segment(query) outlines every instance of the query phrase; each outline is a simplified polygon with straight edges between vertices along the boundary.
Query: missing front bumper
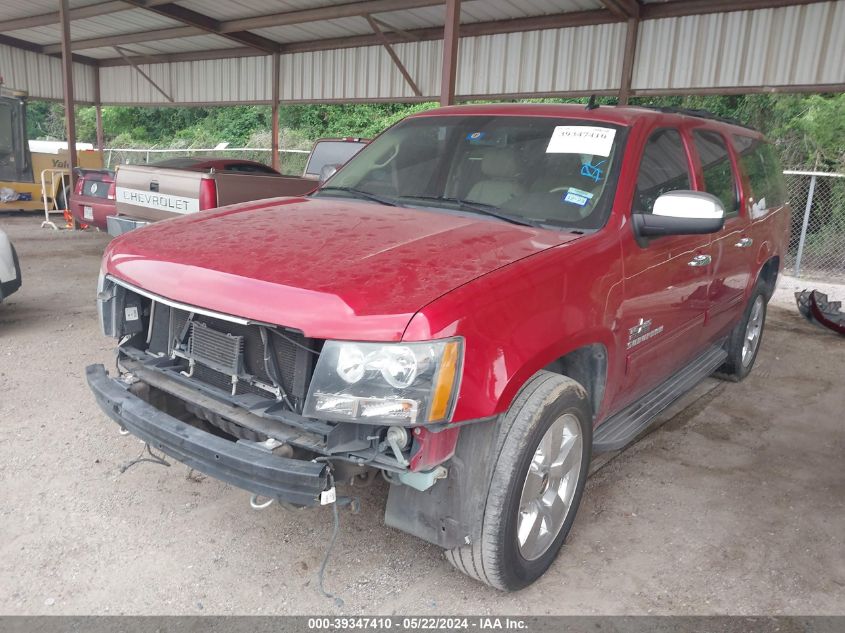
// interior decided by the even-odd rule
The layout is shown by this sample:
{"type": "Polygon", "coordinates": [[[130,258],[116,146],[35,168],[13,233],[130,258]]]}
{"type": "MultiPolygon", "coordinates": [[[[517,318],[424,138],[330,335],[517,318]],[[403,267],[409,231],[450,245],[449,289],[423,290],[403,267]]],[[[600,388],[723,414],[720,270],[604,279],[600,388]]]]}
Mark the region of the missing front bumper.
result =
{"type": "Polygon", "coordinates": [[[103,365],[91,365],[86,368],[87,382],[104,412],[126,430],[173,458],[208,475],[258,495],[300,505],[314,505],[319,503],[320,493],[329,486],[325,464],[283,457],[221,438],[185,423],[157,409],[129,391],[124,383],[109,377],[103,365]]]}

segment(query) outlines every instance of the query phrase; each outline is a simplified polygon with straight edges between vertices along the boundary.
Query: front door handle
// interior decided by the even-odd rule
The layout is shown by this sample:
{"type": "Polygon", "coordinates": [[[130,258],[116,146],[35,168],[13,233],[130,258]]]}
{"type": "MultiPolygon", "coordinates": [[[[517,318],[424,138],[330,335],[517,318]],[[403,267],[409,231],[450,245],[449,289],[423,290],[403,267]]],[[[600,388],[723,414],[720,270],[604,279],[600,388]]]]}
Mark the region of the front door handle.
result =
{"type": "Polygon", "coordinates": [[[711,261],[711,255],[699,254],[694,257],[693,259],[688,262],[688,265],[692,267],[698,267],[707,266],[711,261]]]}
{"type": "Polygon", "coordinates": [[[753,239],[748,237],[742,237],[734,246],[740,248],[745,248],[750,247],[753,243],[753,239]]]}

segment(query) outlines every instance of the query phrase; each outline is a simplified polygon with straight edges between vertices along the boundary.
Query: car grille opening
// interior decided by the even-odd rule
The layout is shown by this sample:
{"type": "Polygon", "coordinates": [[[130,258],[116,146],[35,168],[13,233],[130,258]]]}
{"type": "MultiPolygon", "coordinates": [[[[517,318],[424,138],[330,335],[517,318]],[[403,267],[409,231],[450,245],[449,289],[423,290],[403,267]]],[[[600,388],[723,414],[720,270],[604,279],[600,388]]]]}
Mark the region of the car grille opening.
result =
{"type": "MultiPolygon", "coordinates": [[[[147,352],[161,356],[166,355],[184,360],[186,373],[190,374],[191,379],[233,395],[253,394],[266,398],[276,398],[272,380],[265,361],[265,346],[259,325],[237,323],[168,306],[154,301],[151,307],[147,352]],[[187,371],[189,359],[193,361],[193,372],[187,371]],[[233,375],[238,376],[233,394],[233,375]]],[[[284,391],[300,411],[322,341],[308,338],[296,331],[266,326],[267,342],[278,371],[279,382],[284,391]]]]}

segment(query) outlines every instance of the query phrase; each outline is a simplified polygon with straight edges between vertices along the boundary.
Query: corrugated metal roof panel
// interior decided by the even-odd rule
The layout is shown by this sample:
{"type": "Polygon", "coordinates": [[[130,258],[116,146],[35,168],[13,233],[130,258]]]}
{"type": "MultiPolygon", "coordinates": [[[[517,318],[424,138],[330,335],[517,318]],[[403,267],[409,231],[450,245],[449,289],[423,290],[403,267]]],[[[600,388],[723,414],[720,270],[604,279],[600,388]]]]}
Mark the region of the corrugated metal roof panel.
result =
{"type": "MultiPolygon", "coordinates": [[[[239,43],[220,36],[208,34],[169,40],[162,40],[142,44],[138,43],[128,44],[121,47],[132,54],[143,55],[149,55],[207,50],[212,48],[217,49],[233,48],[241,46],[239,43]]],[[[87,49],[83,51],[83,55],[97,59],[114,58],[117,54],[112,47],[103,47],[94,49],[87,49]]]]}
{"type": "Polygon", "coordinates": [[[456,93],[463,95],[508,94],[597,91],[615,89],[619,86],[625,31],[624,23],[606,25],[494,35],[461,39],[456,93]]]}
{"type": "MultiPolygon", "coordinates": [[[[0,4],[0,20],[8,20],[50,13],[58,11],[58,5],[56,0],[28,0],[25,2],[11,2],[0,4]]],[[[73,8],[95,4],[103,0],[70,0],[69,5],[73,8]]]]}
{"type": "MultiPolygon", "coordinates": [[[[845,83],[845,0],[781,8],[644,21],[641,25],[633,88],[683,91],[692,88],[775,86],[845,83]]],[[[626,29],[624,22],[604,25],[463,38],[460,43],[457,91],[460,96],[509,95],[603,91],[618,89],[626,29]]],[[[401,99],[413,97],[409,86],[381,46],[297,54],[282,56],[281,89],[284,101],[359,100],[401,99]]],[[[270,97],[270,56],[142,66],[178,103],[266,102],[270,97]]],[[[29,91],[34,97],[61,98],[61,65],[59,60],[3,46],[0,50],[0,66],[8,84],[29,91]]],[[[465,0],[462,19],[466,22],[598,8],[598,0],[465,0]]],[[[426,97],[433,98],[439,93],[442,41],[401,43],[393,46],[426,97]]],[[[102,96],[105,103],[166,103],[165,99],[131,67],[101,68],[102,96]]],[[[183,6],[214,13],[221,19],[329,4],[329,0],[263,0],[214,3],[209,0],[183,0],[183,6]]],[[[262,29],[260,33],[279,41],[298,41],[371,32],[363,18],[341,18],[303,25],[262,29]]],[[[211,34],[126,46],[138,54],[173,53],[238,46],[230,40],[211,34]]],[[[112,27],[128,30],[126,16],[141,15],[143,24],[132,29],[156,28],[173,22],[146,12],[127,11],[74,22],[74,36],[87,27],[84,37],[99,36],[112,27]]],[[[396,28],[412,28],[442,24],[442,6],[378,14],[396,28]]],[[[93,99],[93,69],[76,64],[77,97],[81,100],[93,99]]],[[[93,57],[115,57],[111,48],[86,50],[93,57]]],[[[53,26],[25,30],[35,33],[58,33],[53,26]]],[[[31,0],[36,8],[41,0],[31,0]]]]}
{"type": "MultiPolygon", "coordinates": [[[[281,99],[287,101],[352,100],[366,99],[413,98],[413,92],[383,48],[379,46],[361,48],[283,55],[281,61],[281,99]]],[[[424,94],[433,95],[437,93],[442,42],[430,41],[394,45],[394,49],[424,94]]]]}
{"type": "MultiPolygon", "coordinates": [[[[63,99],[62,63],[60,59],[43,55],[0,44],[0,64],[5,86],[26,91],[31,98],[63,99]]],[[[79,101],[92,102],[94,98],[94,78],[95,73],[94,68],[75,62],[73,66],[75,99],[79,101]]]]}
{"type": "Polygon", "coordinates": [[[228,20],[294,11],[347,3],[351,0],[227,0],[223,3],[219,0],[180,0],[179,5],[207,15],[218,20],[228,20]]]}
{"type": "Polygon", "coordinates": [[[348,17],[301,24],[270,27],[252,30],[251,32],[278,42],[296,42],[341,37],[365,34],[371,34],[372,30],[364,17],[348,17]]]}
{"type": "MultiPolygon", "coordinates": [[[[271,97],[271,76],[272,62],[269,56],[145,65],[139,66],[155,83],[178,103],[243,103],[259,101],[268,102],[271,97]]],[[[116,67],[105,67],[100,69],[102,101],[112,103],[169,103],[144,77],[130,66],[116,67]]]]}
{"type": "Polygon", "coordinates": [[[633,89],[666,89],[802,85],[822,83],[845,83],[845,2],[827,2],[773,9],[693,16],[645,21],[641,25],[633,83],[633,89]]]}
{"type": "Polygon", "coordinates": [[[597,0],[472,0],[462,3],[461,10],[462,22],[499,20],[587,10],[603,9],[604,5],[597,0]]]}
{"type": "MultiPolygon", "coordinates": [[[[184,26],[181,22],[141,9],[133,9],[77,20],[71,21],[71,40],[80,40],[184,26]]],[[[38,44],[55,44],[61,42],[61,27],[57,24],[7,32],[6,34],[26,41],[38,44]]]]}
{"type": "MultiPolygon", "coordinates": [[[[462,20],[466,22],[494,20],[603,8],[603,4],[598,0],[463,0],[461,8],[462,20]]],[[[347,3],[351,0],[320,0],[316,2],[312,0],[230,0],[223,2],[208,0],[181,0],[179,5],[206,14],[218,20],[227,20],[271,14],[347,3]]],[[[427,21],[427,26],[443,25],[443,7],[436,6],[421,10],[439,17],[436,22],[427,21]]],[[[408,14],[418,10],[403,10],[374,14],[380,17],[404,20],[408,14]]],[[[406,24],[407,28],[413,28],[410,24],[406,24]]],[[[406,28],[398,24],[399,28],[406,28]]]]}

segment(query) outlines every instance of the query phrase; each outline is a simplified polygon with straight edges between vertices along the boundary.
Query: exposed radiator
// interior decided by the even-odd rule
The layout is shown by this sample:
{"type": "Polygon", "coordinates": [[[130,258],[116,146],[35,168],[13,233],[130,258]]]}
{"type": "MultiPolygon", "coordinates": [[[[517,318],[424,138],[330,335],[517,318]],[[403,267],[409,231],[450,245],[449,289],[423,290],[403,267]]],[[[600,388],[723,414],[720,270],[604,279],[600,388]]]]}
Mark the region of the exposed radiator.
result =
{"type": "Polygon", "coordinates": [[[211,328],[202,322],[192,321],[188,349],[188,356],[195,361],[228,375],[241,375],[243,371],[243,360],[244,338],[227,332],[219,332],[211,328]]]}
{"type": "MultiPolygon", "coordinates": [[[[187,356],[195,361],[194,379],[228,392],[232,389],[232,375],[251,376],[266,385],[272,385],[272,379],[268,374],[264,361],[265,349],[259,325],[245,325],[195,313],[191,319],[189,312],[156,303],[153,308],[152,325],[148,340],[148,352],[164,356],[169,355],[177,348],[182,351],[177,355],[187,356]]],[[[268,327],[268,338],[271,342],[284,391],[295,400],[304,400],[317,355],[307,350],[321,350],[322,341],[307,338],[296,332],[280,329],[281,334],[271,334],[268,327]]],[[[235,394],[251,393],[272,397],[269,391],[239,380],[235,394]]]]}

